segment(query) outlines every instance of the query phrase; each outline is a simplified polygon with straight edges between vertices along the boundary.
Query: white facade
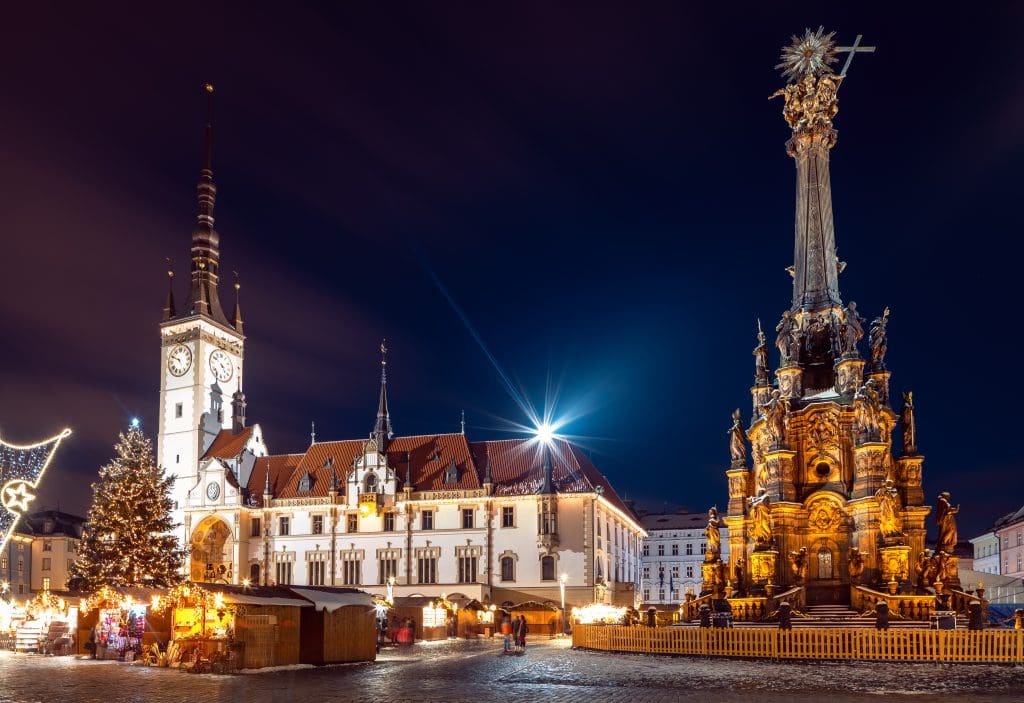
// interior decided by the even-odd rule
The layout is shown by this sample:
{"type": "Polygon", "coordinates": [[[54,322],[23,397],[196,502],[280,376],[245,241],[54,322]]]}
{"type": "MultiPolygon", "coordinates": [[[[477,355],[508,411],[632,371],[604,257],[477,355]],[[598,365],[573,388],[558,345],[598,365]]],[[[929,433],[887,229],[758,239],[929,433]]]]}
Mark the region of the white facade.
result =
{"type": "Polygon", "coordinates": [[[996,575],[1000,574],[1000,545],[998,536],[993,532],[989,532],[974,538],[970,539],[974,552],[973,571],[996,575]]]}
{"type": "MultiPolygon", "coordinates": [[[[706,513],[665,513],[644,515],[641,520],[648,534],[642,548],[641,598],[644,606],[678,605],[684,601],[687,591],[699,596],[701,590],[702,576],[701,568],[707,548],[705,530],[708,518],[706,513]]],[[[720,528],[721,536],[722,561],[729,564],[728,530],[724,526],[720,528]]]]}

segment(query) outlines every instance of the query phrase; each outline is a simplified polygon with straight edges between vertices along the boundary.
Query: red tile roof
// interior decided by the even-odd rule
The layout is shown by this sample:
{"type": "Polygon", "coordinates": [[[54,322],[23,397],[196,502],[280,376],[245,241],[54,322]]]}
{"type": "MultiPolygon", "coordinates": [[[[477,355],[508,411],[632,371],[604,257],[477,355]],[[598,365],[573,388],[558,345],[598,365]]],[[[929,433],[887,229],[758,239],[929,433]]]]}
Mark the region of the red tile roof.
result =
{"type": "Polygon", "coordinates": [[[231,429],[221,431],[214,440],[204,455],[203,459],[234,459],[240,455],[251,437],[253,428],[249,426],[236,433],[231,429]]]}
{"type": "MultiPolygon", "coordinates": [[[[392,438],[387,447],[388,464],[395,472],[399,487],[404,486],[407,470],[416,491],[476,489],[482,487],[488,461],[496,495],[526,495],[538,493],[543,483],[543,455],[540,445],[529,439],[517,439],[469,443],[463,434],[445,434],[392,438]],[[454,463],[458,473],[458,482],[445,483],[446,469],[454,463]]],[[[340,493],[344,493],[348,474],[368,439],[313,443],[304,454],[281,455],[258,459],[249,482],[251,495],[262,495],[268,465],[271,473],[271,489],[275,498],[326,497],[332,482],[331,469],[326,465],[329,458],[337,474],[340,493]],[[299,481],[308,474],[312,476],[310,491],[298,491],[299,481]]],[[[557,440],[552,449],[553,479],[556,493],[590,493],[600,486],[605,499],[627,515],[634,516],[609,483],[579,448],[564,440],[557,440]]]]}

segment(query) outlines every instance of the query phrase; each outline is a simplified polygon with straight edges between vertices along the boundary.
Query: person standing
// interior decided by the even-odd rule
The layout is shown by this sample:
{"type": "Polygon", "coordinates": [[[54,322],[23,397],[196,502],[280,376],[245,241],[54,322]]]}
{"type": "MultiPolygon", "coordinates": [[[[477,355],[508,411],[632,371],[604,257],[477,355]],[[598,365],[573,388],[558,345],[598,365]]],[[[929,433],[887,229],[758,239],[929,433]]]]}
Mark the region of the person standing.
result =
{"type": "Polygon", "coordinates": [[[520,650],[521,632],[522,623],[521,620],[521,616],[516,616],[512,622],[512,631],[514,650],[517,654],[520,650]]]}
{"type": "Polygon", "coordinates": [[[513,629],[508,613],[503,613],[503,616],[501,626],[501,632],[503,636],[503,653],[508,654],[512,652],[513,643],[512,639],[513,629]]]}
{"type": "Polygon", "coordinates": [[[526,638],[529,629],[526,620],[525,615],[520,615],[519,636],[519,651],[525,654],[526,638]]]}

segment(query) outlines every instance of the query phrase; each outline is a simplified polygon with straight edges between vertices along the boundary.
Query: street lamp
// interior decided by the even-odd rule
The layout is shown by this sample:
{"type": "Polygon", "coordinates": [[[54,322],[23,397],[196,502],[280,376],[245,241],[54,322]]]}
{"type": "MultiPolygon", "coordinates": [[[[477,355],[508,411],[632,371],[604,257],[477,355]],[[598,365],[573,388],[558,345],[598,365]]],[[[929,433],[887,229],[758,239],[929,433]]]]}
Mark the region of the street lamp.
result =
{"type": "Polygon", "coordinates": [[[563,572],[560,577],[559,581],[561,600],[561,608],[562,632],[566,633],[567,630],[566,625],[567,623],[565,615],[565,589],[568,578],[568,573],[563,572]]]}
{"type": "Polygon", "coordinates": [[[396,580],[394,575],[388,577],[387,584],[387,598],[389,605],[394,606],[394,591],[393,591],[396,580]]]}

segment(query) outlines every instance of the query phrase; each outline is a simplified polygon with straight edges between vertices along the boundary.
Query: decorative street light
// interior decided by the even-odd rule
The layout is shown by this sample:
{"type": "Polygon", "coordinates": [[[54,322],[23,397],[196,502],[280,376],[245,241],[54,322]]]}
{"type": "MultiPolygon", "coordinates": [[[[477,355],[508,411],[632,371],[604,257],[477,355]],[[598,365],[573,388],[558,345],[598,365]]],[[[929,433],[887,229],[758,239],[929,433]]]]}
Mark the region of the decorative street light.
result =
{"type": "Polygon", "coordinates": [[[563,572],[560,577],[559,581],[561,600],[561,608],[562,632],[567,633],[567,623],[565,615],[565,589],[568,578],[568,573],[563,572]]]}
{"type": "Polygon", "coordinates": [[[387,584],[387,600],[390,606],[394,606],[394,587],[396,580],[394,575],[388,577],[387,584]]]}

